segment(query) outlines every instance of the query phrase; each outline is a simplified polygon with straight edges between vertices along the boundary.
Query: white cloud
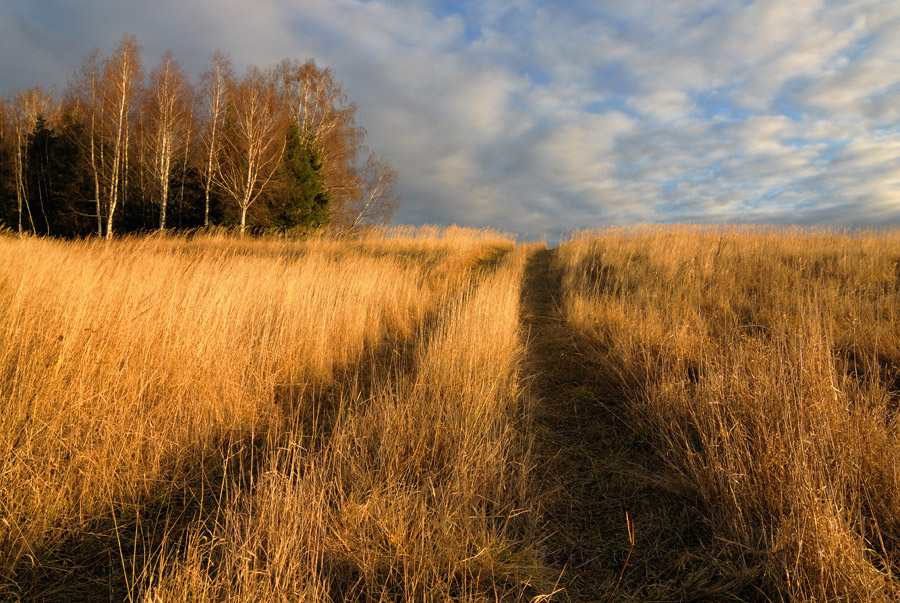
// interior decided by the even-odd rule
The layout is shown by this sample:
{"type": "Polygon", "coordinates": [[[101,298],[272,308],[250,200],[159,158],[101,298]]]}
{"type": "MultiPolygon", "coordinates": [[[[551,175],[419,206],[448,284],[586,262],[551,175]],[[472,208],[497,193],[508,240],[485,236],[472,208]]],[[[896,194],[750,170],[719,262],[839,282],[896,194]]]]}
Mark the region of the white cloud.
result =
{"type": "Polygon", "coordinates": [[[14,0],[0,8],[0,94],[22,85],[63,85],[68,72],[93,45],[110,48],[123,31],[135,33],[145,45],[148,68],[170,47],[194,74],[217,47],[230,51],[238,67],[311,56],[331,67],[359,108],[359,121],[368,131],[367,142],[396,165],[405,202],[399,221],[488,224],[533,233],[601,223],[688,220],[815,222],[900,221],[898,182],[900,98],[900,4],[892,0],[855,0],[837,3],[817,0],[709,0],[541,3],[536,0],[465,2],[451,6],[438,0],[310,0],[305,2],[222,0],[162,0],[151,5],[98,0],[77,5],[60,0],[37,3],[14,0]]]}
{"type": "Polygon", "coordinates": [[[686,91],[670,89],[633,96],[629,104],[643,116],[657,121],[668,122],[684,118],[695,112],[698,108],[691,100],[689,95],[686,91]]]}

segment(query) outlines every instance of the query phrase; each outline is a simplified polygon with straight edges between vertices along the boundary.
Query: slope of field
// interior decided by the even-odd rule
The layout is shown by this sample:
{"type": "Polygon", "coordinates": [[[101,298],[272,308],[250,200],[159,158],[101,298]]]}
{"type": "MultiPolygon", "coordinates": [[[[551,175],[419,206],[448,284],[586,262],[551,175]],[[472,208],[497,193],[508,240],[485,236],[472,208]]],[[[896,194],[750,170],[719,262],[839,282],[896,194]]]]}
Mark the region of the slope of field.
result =
{"type": "Polygon", "coordinates": [[[112,243],[1,239],[0,401],[0,593],[25,599],[279,600],[370,599],[374,597],[447,598],[521,589],[534,565],[523,519],[527,449],[527,414],[517,393],[519,287],[527,251],[498,234],[453,230],[388,233],[366,241],[250,242],[219,238],[121,240],[112,243]]]}
{"type": "Polygon", "coordinates": [[[897,409],[900,398],[900,235],[897,231],[848,233],[820,231],[672,227],[580,233],[561,247],[555,259],[563,293],[561,302],[566,322],[580,332],[594,367],[624,392],[617,412],[632,432],[645,439],[666,471],[671,500],[694,510],[694,525],[681,525],[684,543],[668,563],[633,573],[635,599],[716,598],[768,601],[896,601],[900,596],[897,574],[900,551],[900,439],[897,409]]]}
{"type": "Polygon", "coordinates": [[[896,601],[900,555],[900,235],[896,233],[668,227],[579,233],[553,251],[496,233],[458,229],[393,229],[357,239],[247,240],[211,235],[73,242],[0,238],[0,600],[89,601],[601,601],[609,600],[896,601]]]}

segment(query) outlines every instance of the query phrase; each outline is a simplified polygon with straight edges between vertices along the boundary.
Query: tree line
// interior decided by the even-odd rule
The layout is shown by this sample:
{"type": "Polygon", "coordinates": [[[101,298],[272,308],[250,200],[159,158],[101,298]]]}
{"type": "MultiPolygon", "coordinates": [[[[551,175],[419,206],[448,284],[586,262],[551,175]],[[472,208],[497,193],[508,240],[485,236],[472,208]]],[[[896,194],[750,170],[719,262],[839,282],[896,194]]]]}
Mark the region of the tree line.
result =
{"type": "Polygon", "coordinates": [[[193,228],[217,225],[268,230],[303,231],[329,225],[344,229],[388,221],[400,202],[394,188],[396,173],[390,164],[364,146],[365,130],[355,123],[356,108],[328,69],[319,68],[314,61],[286,60],[266,68],[251,67],[238,78],[227,55],[217,51],[198,80],[193,83],[169,51],[146,76],[143,70],[140,45],[134,36],[125,35],[107,56],[92,50],[72,74],[60,99],[40,88],[18,90],[0,101],[0,221],[17,232],[69,237],[94,235],[111,238],[115,233],[193,228]]]}

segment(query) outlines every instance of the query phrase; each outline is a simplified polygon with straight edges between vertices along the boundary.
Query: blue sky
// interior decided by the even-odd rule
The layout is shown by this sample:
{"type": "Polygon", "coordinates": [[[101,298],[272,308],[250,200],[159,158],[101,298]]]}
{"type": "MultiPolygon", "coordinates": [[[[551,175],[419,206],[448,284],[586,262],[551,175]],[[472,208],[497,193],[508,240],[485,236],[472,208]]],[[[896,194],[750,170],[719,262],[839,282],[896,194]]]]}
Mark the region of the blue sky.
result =
{"type": "Polygon", "coordinates": [[[359,108],[358,120],[368,131],[367,143],[398,168],[404,203],[394,222],[492,226],[531,237],[577,227],[660,222],[725,222],[853,225],[900,223],[900,1],[724,1],[702,0],[554,1],[525,0],[462,2],[419,0],[159,0],[152,3],[129,0],[0,0],[0,95],[35,85],[63,90],[68,73],[94,45],[108,51],[126,30],[139,36],[148,68],[169,48],[193,72],[201,71],[214,49],[228,50],[239,69],[249,64],[266,65],[286,57],[310,58],[331,67],[359,108]]]}

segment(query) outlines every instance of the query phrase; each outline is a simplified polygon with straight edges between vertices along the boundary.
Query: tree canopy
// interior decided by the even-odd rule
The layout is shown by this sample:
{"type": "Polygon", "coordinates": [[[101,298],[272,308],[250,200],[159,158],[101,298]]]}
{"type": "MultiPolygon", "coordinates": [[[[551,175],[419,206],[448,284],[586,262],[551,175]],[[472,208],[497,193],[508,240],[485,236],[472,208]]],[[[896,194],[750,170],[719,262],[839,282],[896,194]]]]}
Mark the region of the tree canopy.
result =
{"type": "Polygon", "coordinates": [[[365,130],[355,123],[356,109],[330,71],[310,61],[286,60],[266,68],[250,67],[242,77],[236,77],[227,55],[217,51],[197,83],[191,81],[170,51],[145,77],[139,42],[127,34],[108,55],[95,49],[72,74],[60,99],[39,88],[20,90],[0,100],[0,222],[18,232],[70,237],[218,225],[248,229],[302,232],[330,225],[344,229],[388,221],[401,201],[393,189],[396,173],[391,166],[364,145],[365,130]]]}

